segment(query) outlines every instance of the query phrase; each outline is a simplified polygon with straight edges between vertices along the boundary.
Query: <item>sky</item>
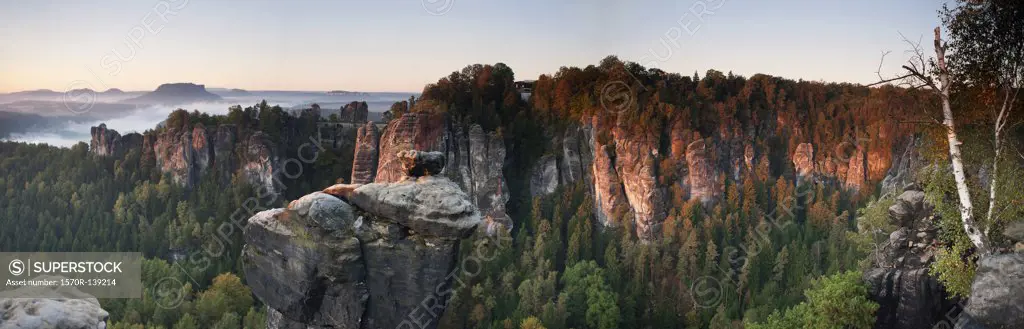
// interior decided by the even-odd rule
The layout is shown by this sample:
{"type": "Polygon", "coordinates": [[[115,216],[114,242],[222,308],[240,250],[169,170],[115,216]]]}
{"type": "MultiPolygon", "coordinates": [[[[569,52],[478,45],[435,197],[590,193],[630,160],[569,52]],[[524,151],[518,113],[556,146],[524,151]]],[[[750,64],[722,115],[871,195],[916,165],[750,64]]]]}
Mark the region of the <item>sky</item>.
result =
{"type": "Polygon", "coordinates": [[[747,0],[515,0],[312,0],[308,1],[230,0],[107,0],[95,5],[73,0],[0,1],[0,92],[40,89],[62,91],[74,88],[148,90],[166,82],[192,82],[214,87],[273,90],[421,91],[424,85],[472,63],[507,63],[516,73],[517,79],[535,79],[538,75],[554,73],[562,66],[594,65],[607,55],[686,75],[713,69],[747,76],[762,73],[794,79],[874,83],[882,52],[891,51],[883,71],[895,73],[907,47],[898,33],[928,45],[943,0],[803,0],[781,1],[747,0]]]}

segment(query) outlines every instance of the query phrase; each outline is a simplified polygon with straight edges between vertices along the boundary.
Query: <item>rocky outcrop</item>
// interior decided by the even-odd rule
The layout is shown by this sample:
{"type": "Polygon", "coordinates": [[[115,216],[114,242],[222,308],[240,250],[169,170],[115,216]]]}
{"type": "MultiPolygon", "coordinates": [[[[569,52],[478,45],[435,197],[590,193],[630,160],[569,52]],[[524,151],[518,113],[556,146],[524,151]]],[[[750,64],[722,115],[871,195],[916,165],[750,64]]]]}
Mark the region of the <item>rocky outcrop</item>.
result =
{"type": "Polygon", "coordinates": [[[101,124],[97,127],[91,127],[90,132],[91,137],[90,146],[90,151],[95,154],[103,156],[110,156],[115,154],[115,149],[120,146],[121,138],[120,134],[116,131],[107,129],[106,124],[101,124]]]}
{"type": "Polygon", "coordinates": [[[364,101],[354,101],[341,107],[339,117],[342,122],[355,123],[362,123],[367,122],[368,116],[368,104],[364,101]]]}
{"type": "Polygon", "coordinates": [[[242,147],[240,171],[245,180],[251,184],[258,186],[271,193],[276,193],[277,187],[275,184],[275,176],[278,171],[279,161],[273,144],[266,135],[261,132],[257,132],[252,134],[243,142],[242,147]]]}
{"type": "Polygon", "coordinates": [[[883,194],[897,195],[902,187],[912,183],[916,180],[915,174],[923,167],[925,162],[919,151],[921,140],[915,136],[908,136],[901,141],[896,141],[891,163],[888,170],[882,180],[881,185],[883,194]]]}
{"type": "Polygon", "coordinates": [[[230,182],[230,178],[238,163],[238,159],[235,159],[235,146],[238,141],[237,132],[234,125],[219,125],[213,135],[213,164],[216,171],[222,178],[222,182],[230,182]]]}
{"type": "Polygon", "coordinates": [[[372,183],[376,174],[378,160],[379,138],[379,132],[375,124],[371,123],[367,123],[358,128],[356,140],[354,157],[350,182],[354,184],[359,184],[372,183]]]}
{"type": "Polygon", "coordinates": [[[1024,328],[1024,254],[1018,253],[1011,253],[984,257],[979,260],[967,305],[957,323],[955,328],[962,329],[999,329],[1024,328]]]}
{"type": "Polygon", "coordinates": [[[129,150],[140,147],[143,143],[142,135],[135,133],[130,133],[122,136],[116,131],[108,128],[102,123],[98,126],[89,128],[91,137],[89,150],[93,154],[101,156],[109,156],[120,157],[129,150]]]}
{"type": "Polygon", "coordinates": [[[207,173],[216,173],[221,179],[222,184],[230,183],[232,176],[239,171],[245,180],[251,184],[264,187],[273,193],[277,190],[274,184],[275,174],[278,168],[276,147],[263,132],[252,132],[247,138],[240,140],[235,125],[224,125],[208,128],[200,124],[181,127],[167,128],[161,131],[144,135],[133,133],[122,136],[102,124],[91,129],[92,137],[90,152],[102,156],[120,156],[133,149],[141,150],[143,160],[153,164],[163,173],[169,174],[174,183],[191,189],[207,173]]]}
{"type": "Polygon", "coordinates": [[[658,148],[658,142],[657,137],[646,134],[627,134],[621,129],[615,129],[615,168],[622,182],[622,188],[628,204],[632,211],[637,236],[647,240],[653,239],[665,217],[663,194],[661,188],[657,186],[658,148]]]}
{"type": "Polygon", "coordinates": [[[569,128],[565,131],[561,139],[561,154],[558,169],[560,183],[567,185],[574,183],[582,179],[589,180],[590,176],[593,154],[590,141],[592,138],[592,129],[586,126],[569,128]]]}
{"type": "Polygon", "coordinates": [[[409,113],[388,123],[381,136],[379,144],[379,161],[374,182],[382,183],[398,181],[404,177],[402,166],[397,157],[398,152],[408,150],[433,151],[444,151],[444,139],[446,128],[446,121],[444,115],[429,113],[409,113]]]}
{"type": "Polygon", "coordinates": [[[553,193],[559,185],[559,173],[557,159],[554,155],[549,154],[541,157],[535,165],[530,181],[531,196],[538,196],[553,193]]]}
{"type": "Polygon", "coordinates": [[[814,148],[812,144],[808,143],[800,143],[797,147],[792,157],[793,164],[798,178],[804,179],[811,178],[815,171],[814,160],[814,148]]]}
{"type": "Polygon", "coordinates": [[[164,173],[169,173],[172,179],[176,184],[191,187],[198,177],[197,165],[193,162],[194,152],[192,138],[194,134],[192,130],[173,128],[169,128],[160,133],[156,139],[154,147],[157,167],[164,173]]]}
{"type": "Polygon", "coordinates": [[[544,195],[554,192],[558,186],[565,186],[574,184],[578,181],[583,180],[589,183],[592,178],[593,153],[592,130],[589,126],[576,126],[566,128],[562,133],[552,133],[550,148],[554,153],[543,156],[535,163],[530,186],[531,195],[536,196],[544,195]]]}
{"type": "MultiPolygon", "coordinates": [[[[32,297],[0,298],[0,329],[101,329],[106,328],[106,321],[109,315],[107,311],[102,309],[97,299],[72,287],[45,287],[28,286],[5,292],[5,296],[30,296],[32,297]]],[[[39,276],[33,280],[57,280],[66,278],[55,276],[39,276]]]]}
{"type": "Polygon", "coordinates": [[[481,212],[485,221],[487,233],[493,235],[500,229],[510,230],[513,224],[505,209],[510,196],[504,178],[504,167],[506,156],[506,152],[503,138],[495,132],[485,134],[479,125],[471,125],[469,137],[470,147],[470,162],[473,185],[470,195],[481,212]]]}
{"type": "Polygon", "coordinates": [[[859,147],[851,154],[853,155],[849,158],[848,167],[846,174],[844,186],[855,191],[860,190],[866,182],[867,176],[867,163],[865,157],[865,153],[864,149],[859,147]]]}
{"type": "Polygon", "coordinates": [[[411,150],[442,152],[450,163],[444,170],[443,174],[456,183],[470,198],[479,209],[486,223],[483,227],[490,233],[495,233],[498,228],[509,230],[512,226],[511,220],[506,211],[509,194],[503,171],[506,160],[506,152],[503,138],[495,132],[486,132],[478,125],[469,125],[466,130],[460,125],[449,123],[443,114],[425,113],[408,113],[388,123],[381,137],[379,145],[380,150],[375,182],[379,183],[396,182],[406,176],[401,162],[398,157],[400,152],[411,150]]]}
{"type": "Polygon", "coordinates": [[[878,252],[873,255],[876,267],[865,272],[864,278],[869,287],[869,295],[880,307],[876,314],[875,329],[930,328],[946,319],[947,314],[955,313],[956,301],[952,300],[938,280],[929,274],[929,266],[933,261],[937,243],[938,229],[932,223],[936,222],[931,213],[932,207],[924,202],[924,194],[915,186],[908,186],[907,190],[900,195],[889,211],[890,222],[898,226],[897,230],[891,233],[887,242],[883,244],[878,252]]]}
{"type": "Polygon", "coordinates": [[[202,124],[193,125],[191,140],[192,144],[193,162],[196,172],[200,174],[206,172],[212,165],[211,161],[213,157],[213,148],[212,139],[208,138],[207,129],[202,124]]]}
{"type": "MultiPolygon", "coordinates": [[[[415,318],[425,328],[435,328],[450,293],[439,288],[449,285],[460,239],[467,237],[481,221],[480,214],[467,195],[453,182],[442,176],[404,177],[397,182],[333,187],[327,190],[348,200],[324,193],[313,193],[293,202],[285,209],[266,210],[253,216],[245,230],[246,245],[243,249],[243,267],[252,292],[269,307],[267,328],[397,328],[409,321],[405,318],[419,308],[429,307],[429,312],[421,310],[426,318],[415,318]]],[[[413,161],[405,174],[430,173],[433,161],[413,161]]],[[[441,154],[421,154],[406,151],[401,158],[437,159],[441,154]]]]}
{"type": "Polygon", "coordinates": [[[600,224],[607,226],[617,226],[622,224],[612,220],[626,214],[616,213],[619,207],[625,204],[625,198],[621,181],[615,167],[615,151],[614,145],[608,144],[604,144],[597,138],[592,138],[593,148],[592,174],[593,180],[593,189],[595,204],[595,216],[600,224]]]}
{"type": "Polygon", "coordinates": [[[689,144],[686,149],[686,160],[688,168],[688,177],[690,188],[690,199],[698,199],[705,203],[715,200],[721,194],[721,188],[718,184],[718,175],[714,162],[710,157],[709,150],[703,140],[698,140],[689,144]]]}

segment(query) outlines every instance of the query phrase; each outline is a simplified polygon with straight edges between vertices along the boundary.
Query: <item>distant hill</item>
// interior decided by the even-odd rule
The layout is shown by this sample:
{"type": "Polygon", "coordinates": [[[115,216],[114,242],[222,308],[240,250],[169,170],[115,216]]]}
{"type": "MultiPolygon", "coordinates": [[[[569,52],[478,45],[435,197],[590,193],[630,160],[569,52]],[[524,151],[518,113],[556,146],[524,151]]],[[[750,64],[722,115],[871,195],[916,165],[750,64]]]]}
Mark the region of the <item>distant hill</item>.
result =
{"type": "Polygon", "coordinates": [[[171,83],[161,85],[154,91],[140,96],[123,101],[123,103],[138,104],[180,104],[200,102],[217,101],[222,99],[222,97],[207,91],[204,85],[189,83],[171,83]]]}
{"type": "Polygon", "coordinates": [[[330,95],[343,96],[358,96],[365,97],[369,96],[369,93],[340,90],[335,90],[331,91],[329,91],[326,93],[330,95]]]}
{"type": "Polygon", "coordinates": [[[253,94],[248,91],[243,89],[233,88],[230,89],[226,88],[208,88],[207,90],[212,93],[224,97],[239,97],[250,96],[253,94]]]}

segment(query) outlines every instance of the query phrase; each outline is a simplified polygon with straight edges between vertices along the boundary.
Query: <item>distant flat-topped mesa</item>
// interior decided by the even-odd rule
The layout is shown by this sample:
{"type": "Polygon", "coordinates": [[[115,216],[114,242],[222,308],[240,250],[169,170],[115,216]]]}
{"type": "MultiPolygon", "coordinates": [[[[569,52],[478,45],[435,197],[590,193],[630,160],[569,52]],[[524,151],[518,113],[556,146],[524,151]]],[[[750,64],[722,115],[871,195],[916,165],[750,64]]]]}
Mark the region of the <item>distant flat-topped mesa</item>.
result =
{"type": "Polygon", "coordinates": [[[160,85],[155,91],[147,93],[141,96],[122,101],[125,103],[136,104],[183,104],[201,102],[216,101],[221,100],[221,97],[207,91],[204,85],[189,83],[171,83],[160,85]]]}
{"type": "MultiPolygon", "coordinates": [[[[449,296],[437,288],[450,284],[450,274],[455,266],[459,241],[472,233],[481,221],[479,213],[467,194],[446,177],[425,175],[419,177],[407,176],[399,182],[337,185],[322,192],[315,192],[290,203],[287,208],[263,211],[250,218],[244,234],[246,242],[242,257],[246,278],[255,295],[268,306],[268,328],[399,328],[407,325],[408,316],[427,303],[431,312],[418,311],[416,328],[435,328],[449,296]]],[[[431,172],[436,161],[413,162],[410,172],[431,172]]],[[[404,159],[437,160],[440,154],[407,152],[404,159]]]]}

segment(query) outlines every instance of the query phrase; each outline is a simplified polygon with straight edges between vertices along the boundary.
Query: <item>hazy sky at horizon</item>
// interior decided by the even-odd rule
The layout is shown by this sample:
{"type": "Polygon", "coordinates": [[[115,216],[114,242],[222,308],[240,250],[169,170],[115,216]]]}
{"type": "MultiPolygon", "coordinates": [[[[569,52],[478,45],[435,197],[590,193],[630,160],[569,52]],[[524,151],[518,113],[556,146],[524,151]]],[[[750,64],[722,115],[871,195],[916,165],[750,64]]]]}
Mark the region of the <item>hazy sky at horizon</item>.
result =
{"type": "Polygon", "coordinates": [[[564,66],[587,66],[611,54],[649,66],[686,74],[713,69],[747,75],[763,73],[795,79],[872,83],[881,53],[892,49],[887,66],[894,73],[906,48],[897,33],[928,42],[943,0],[866,0],[862,1],[802,0],[772,2],[755,0],[678,1],[548,0],[493,1],[473,0],[282,1],[178,0],[110,0],[99,6],[71,0],[0,1],[0,82],[0,92],[36,89],[64,90],[74,88],[149,90],[164,82],[194,82],[213,87],[284,90],[421,91],[422,86],[469,64],[504,62],[515,70],[517,79],[531,79],[564,66]],[[703,7],[714,13],[697,17],[703,7]]]}

